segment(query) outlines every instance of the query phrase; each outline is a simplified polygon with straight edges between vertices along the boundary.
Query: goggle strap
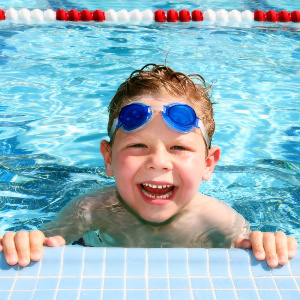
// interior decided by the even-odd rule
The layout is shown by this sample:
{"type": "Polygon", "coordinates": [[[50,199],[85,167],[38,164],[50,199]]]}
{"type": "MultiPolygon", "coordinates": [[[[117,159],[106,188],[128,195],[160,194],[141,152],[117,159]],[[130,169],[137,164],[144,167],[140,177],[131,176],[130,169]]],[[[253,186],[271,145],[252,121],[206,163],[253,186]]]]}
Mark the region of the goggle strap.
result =
{"type": "Polygon", "coordinates": [[[200,128],[201,131],[204,137],[206,144],[209,149],[210,146],[210,142],[211,142],[205,127],[203,121],[199,118],[198,117],[198,122],[197,127],[200,128]]]}
{"type": "Polygon", "coordinates": [[[109,138],[111,139],[112,136],[117,127],[118,123],[118,118],[116,118],[113,123],[111,129],[109,133],[109,138]]]}

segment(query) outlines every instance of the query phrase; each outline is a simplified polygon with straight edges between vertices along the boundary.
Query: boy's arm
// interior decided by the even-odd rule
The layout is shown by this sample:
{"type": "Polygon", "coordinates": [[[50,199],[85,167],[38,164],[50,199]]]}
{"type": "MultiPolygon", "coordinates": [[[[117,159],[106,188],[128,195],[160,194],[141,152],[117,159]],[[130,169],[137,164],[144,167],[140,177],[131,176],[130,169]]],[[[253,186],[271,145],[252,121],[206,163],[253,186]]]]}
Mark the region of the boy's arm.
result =
{"type": "Polygon", "coordinates": [[[206,222],[213,227],[219,228],[219,230],[233,242],[232,246],[240,248],[252,248],[254,256],[258,260],[262,260],[266,259],[267,263],[270,267],[276,267],[278,264],[283,265],[287,263],[289,258],[291,258],[295,256],[298,244],[295,238],[290,236],[288,238],[285,233],[281,232],[272,233],[256,231],[250,232],[250,227],[248,222],[239,214],[233,209],[227,205],[215,199],[209,198],[205,196],[201,198],[205,200],[210,204],[205,206],[205,212],[204,217],[206,218],[206,222]]]}
{"type": "Polygon", "coordinates": [[[34,230],[29,232],[24,230],[17,232],[8,232],[2,237],[0,237],[0,252],[4,251],[4,257],[9,265],[13,265],[18,264],[23,267],[27,266],[32,261],[36,261],[40,260],[43,254],[43,245],[55,247],[63,245],[72,241],[84,233],[87,228],[87,223],[85,213],[86,209],[84,208],[83,199],[78,198],[72,201],[63,208],[55,219],[49,223],[46,223],[44,227],[40,230],[34,230]]]}
{"type": "Polygon", "coordinates": [[[86,223],[84,209],[82,209],[84,199],[79,198],[71,201],[66,205],[50,223],[46,223],[44,227],[40,230],[34,230],[29,232],[23,230],[16,233],[14,232],[8,232],[2,237],[0,237],[0,252],[4,251],[4,257],[9,265],[14,265],[18,263],[22,267],[27,266],[30,262],[30,260],[35,261],[40,260],[43,254],[43,245],[55,247],[63,245],[72,241],[84,233],[87,228],[86,223]]]}
{"type": "Polygon", "coordinates": [[[41,229],[45,235],[49,237],[58,236],[62,236],[67,244],[71,243],[79,239],[86,233],[90,231],[99,229],[103,230],[103,226],[102,224],[109,209],[113,204],[118,203],[116,191],[116,187],[110,187],[104,189],[91,191],[69,202],[58,214],[53,221],[45,224],[41,229]]]}
{"type": "Polygon", "coordinates": [[[295,256],[298,244],[295,238],[291,236],[287,237],[285,233],[281,232],[272,233],[267,232],[254,231],[250,233],[249,240],[242,237],[237,239],[235,243],[236,247],[241,248],[252,248],[254,256],[258,260],[262,260],[266,259],[267,263],[270,267],[277,267],[279,263],[279,265],[283,265],[287,263],[288,259],[295,256]]]}
{"type": "Polygon", "coordinates": [[[27,266],[30,262],[30,260],[37,261],[41,259],[43,252],[43,245],[48,246],[60,246],[73,241],[80,237],[86,232],[92,229],[93,222],[92,215],[94,208],[97,207],[100,211],[105,210],[105,199],[112,201],[116,198],[114,188],[108,188],[91,195],[84,195],[71,201],[62,209],[54,220],[46,224],[42,230],[34,230],[30,232],[26,231],[12,232],[7,232],[2,238],[0,235],[0,252],[4,252],[5,259],[9,265],[14,265],[18,263],[22,267],[27,266]]]}

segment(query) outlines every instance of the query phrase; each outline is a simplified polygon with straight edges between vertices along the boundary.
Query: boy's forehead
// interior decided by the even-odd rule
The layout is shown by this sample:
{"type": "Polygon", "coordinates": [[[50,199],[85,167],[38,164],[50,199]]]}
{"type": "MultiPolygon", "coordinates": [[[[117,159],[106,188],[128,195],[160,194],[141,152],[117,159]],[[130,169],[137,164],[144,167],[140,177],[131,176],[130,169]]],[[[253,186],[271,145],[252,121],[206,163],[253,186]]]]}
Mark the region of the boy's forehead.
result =
{"type": "Polygon", "coordinates": [[[158,104],[166,104],[178,102],[186,103],[190,103],[184,97],[180,97],[172,96],[164,94],[153,94],[149,95],[142,95],[131,98],[125,105],[132,102],[141,102],[146,104],[151,102],[155,102],[158,104]]]}

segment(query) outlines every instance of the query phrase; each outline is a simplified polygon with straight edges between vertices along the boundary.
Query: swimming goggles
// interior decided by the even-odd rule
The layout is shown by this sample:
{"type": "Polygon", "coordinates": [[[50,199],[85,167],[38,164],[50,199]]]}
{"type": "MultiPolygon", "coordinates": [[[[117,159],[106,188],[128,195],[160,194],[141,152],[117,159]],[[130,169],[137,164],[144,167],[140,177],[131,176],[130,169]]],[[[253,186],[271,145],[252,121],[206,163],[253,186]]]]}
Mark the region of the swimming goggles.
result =
{"type": "Polygon", "coordinates": [[[186,104],[180,103],[172,103],[168,105],[160,106],[149,106],[143,103],[134,102],[123,107],[120,112],[119,117],[115,119],[112,126],[109,135],[110,139],[111,138],[115,130],[121,127],[124,132],[128,133],[132,133],[140,130],[146,127],[150,122],[153,116],[153,111],[161,111],[163,119],[170,128],[178,132],[185,133],[192,131],[196,128],[200,128],[204,137],[207,147],[210,147],[210,139],[208,135],[204,125],[201,119],[197,117],[195,112],[193,108],[186,104]]]}

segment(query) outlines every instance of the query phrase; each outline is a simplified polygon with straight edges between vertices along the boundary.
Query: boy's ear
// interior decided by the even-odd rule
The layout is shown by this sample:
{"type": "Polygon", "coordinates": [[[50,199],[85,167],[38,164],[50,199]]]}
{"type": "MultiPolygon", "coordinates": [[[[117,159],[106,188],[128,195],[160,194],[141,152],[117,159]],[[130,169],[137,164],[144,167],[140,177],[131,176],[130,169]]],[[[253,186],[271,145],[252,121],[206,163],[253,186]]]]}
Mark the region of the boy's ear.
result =
{"type": "Polygon", "coordinates": [[[208,155],[206,161],[206,165],[204,173],[202,177],[203,180],[207,181],[210,179],[211,175],[213,172],[216,165],[220,158],[220,155],[221,151],[219,147],[215,146],[208,150],[208,155]]]}
{"type": "Polygon", "coordinates": [[[100,150],[102,155],[104,159],[105,167],[106,174],[109,176],[113,176],[114,175],[113,173],[111,161],[112,156],[111,153],[111,146],[106,140],[102,140],[100,146],[100,150]]]}

